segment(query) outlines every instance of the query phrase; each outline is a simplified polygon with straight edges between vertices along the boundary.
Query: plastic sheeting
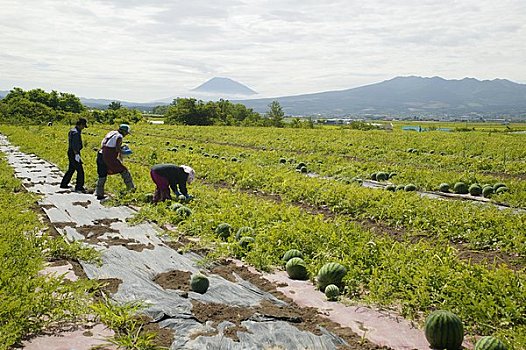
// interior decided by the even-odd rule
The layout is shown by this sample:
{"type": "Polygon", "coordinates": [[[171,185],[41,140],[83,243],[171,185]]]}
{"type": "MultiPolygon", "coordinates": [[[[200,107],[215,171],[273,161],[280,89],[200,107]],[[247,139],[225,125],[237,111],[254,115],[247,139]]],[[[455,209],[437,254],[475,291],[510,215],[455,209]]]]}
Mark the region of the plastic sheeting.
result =
{"type": "Polygon", "coordinates": [[[198,262],[200,257],[192,253],[180,254],[167,246],[159,236],[160,229],[152,224],[128,225],[125,220],[133,215],[134,211],[127,207],[105,207],[90,194],[75,193],[58,188],[62,175],[55,165],[42,160],[35,155],[23,153],[9,143],[6,137],[0,135],[0,150],[5,153],[8,161],[29,191],[42,194],[40,204],[54,226],[70,241],[82,241],[100,251],[102,256],[102,266],[82,262],[82,266],[89,279],[121,279],[117,292],[111,295],[114,300],[121,302],[143,301],[148,305],[144,311],[163,327],[173,329],[176,337],[170,349],[267,349],[271,348],[332,350],[345,343],[342,339],[320,328],[321,336],[300,330],[290,323],[270,317],[254,316],[240,323],[248,331],[237,331],[238,342],[225,335],[225,330],[233,325],[227,320],[216,325],[211,322],[200,323],[192,313],[192,300],[204,303],[219,303],[227,306],[254,307],[266,300],[278,306],[287,304],[246,281],[231,282],[218,275],[208,273],[210,284],[209,290],[204,294],[165,289],[152,280],[159,274],[174,270],[188,271],[192,273],[199,271],[198,262]],[[115,241],[128,243],[115,245],[115,241]]]}

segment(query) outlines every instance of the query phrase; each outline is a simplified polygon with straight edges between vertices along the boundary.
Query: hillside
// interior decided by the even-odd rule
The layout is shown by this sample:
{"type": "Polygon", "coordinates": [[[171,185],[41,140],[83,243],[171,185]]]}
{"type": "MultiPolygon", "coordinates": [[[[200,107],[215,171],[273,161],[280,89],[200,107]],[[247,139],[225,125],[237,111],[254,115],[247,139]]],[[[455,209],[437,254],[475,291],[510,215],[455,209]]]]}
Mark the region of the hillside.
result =
{"type": "Polygon", "coordinates": [[[228,95],[244,95],[248,96],[257,94],[257,92],[242,84],[233,80],[228,78],[215,77],[193,89],[191,91],[206,93],[220,93],[228,95]]]}
{"type": "Polygon", "coordinates": [[[474,113],[486,115],[497,115],[526,116],[526,85],[516,83],[502,79],[480,81],[472,78],[465,78],[461,80],[447,80],[439,77],[427,78],[412,76],[408,77],[398,77],[382,82],[351,89],[293,96],[238,101],[259,112],[267,111],[269,102],[277,100],[281,105],[286,113],[292,115],[311,115],[334,116],[356,115],[401,116],[458,116],[474,113]]]}

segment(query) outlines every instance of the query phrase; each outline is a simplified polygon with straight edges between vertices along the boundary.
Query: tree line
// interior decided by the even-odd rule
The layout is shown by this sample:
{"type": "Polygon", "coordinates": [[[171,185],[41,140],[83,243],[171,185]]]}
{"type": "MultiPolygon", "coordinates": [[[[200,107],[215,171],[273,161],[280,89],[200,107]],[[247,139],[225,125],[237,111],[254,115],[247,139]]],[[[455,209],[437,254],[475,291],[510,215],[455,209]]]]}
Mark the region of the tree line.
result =
{"type": "MultiPolygon", "coordinates": [[[[136,123],[144,119],[140,111],[123,107],[119,101],[111,102],[106,109],[89,109],[81,103],[80,99],[73,94],[54,91],[48,92],[41,89],[26,90],[16,87],[9,92],[0,102],[0,122],[18,124],[47,124],[57,122],[72,124],[80,117],[86,118],[90,122],[94,122],[106,124],[136,123]]],[[[303,121],[298,118],[294,118],[291,123],[285,123],[285,113],[278,102],[274,101],[270,104],[267,112],[263,114],[258,113],[242,104],[236,104],[227,100],[211,101],[204,101],[193,98],[176,98],[169,106],[158,106],[152,111],[157,114],[163,114],[166,124],[194,125],[262,126],[273,127],[313,127],[312,120],[303,121]]]]}

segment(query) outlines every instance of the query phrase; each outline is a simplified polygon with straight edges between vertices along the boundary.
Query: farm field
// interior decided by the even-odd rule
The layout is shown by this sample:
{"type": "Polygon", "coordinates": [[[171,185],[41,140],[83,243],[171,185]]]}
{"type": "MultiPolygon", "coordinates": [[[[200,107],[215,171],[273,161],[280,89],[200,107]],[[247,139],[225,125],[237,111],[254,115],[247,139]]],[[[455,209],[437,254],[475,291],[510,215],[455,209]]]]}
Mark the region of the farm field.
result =
{"type": "MultiPolygon", "coordinates": [[[[169,126],[168,125],[132,125],[132,134],[125,139],[135,153],[126,160],[138,189],[135,193],[124,193],[120,177],[110,177],[106,189],[114,195],[114,201],[141,207],[135,221],[147,220],[177,225],[181,232],[201,238],[194,248],[208,248],[210,259],[232,256],[240,258],[262,270],[282,265],[281,256],[290,248],[301,249],[312,277],[323,264],[333,261],[343,264],[348,271],[344,279],[349,302],[367,302],[394,309],[420,322],[432,309],[452,310],[462,318],[469,336],[496,335],[517,349],[526,348],[525,238],[526,234],[526,209],[526,135],[487,130],[464,132],[412,132],[375,130],[363,131],[334,127],[307,130],[295,129],[169,126]],[[422,197],[416,192],[378,190],[364,187],[359,183],[379,171],[397,174],[388,180],[396,185],[414,184],[420,190],[434,191],[442,183],[491,184],[504,183],[509,191],[493,195],[490,200],[508,205],[510,209],[499,209],[493,205],[464,200],[441,200],[422,197]],[[193,214],[187,218],[179,217],[171,208],[171,203],[151,205],[146,198],[155,188],[149,176],[149,166],[166,162],[191,165],[196,171],[197,179],[188,189],[195,198],[187,204],[193,214]],[[221,223],[228,223],[236,230],[247,225],[254,229],[254,242],[243,248],[233,236],[223,240],[215,235],[214,230],[221,223]],[[304,174],[296,169],[301,161],[307,166],[304,174]]],[[[66,169],[67,126],[37,127],[17,127],[1,125],[0,131],[25,152],[32,152],[66,169]]],[[[82,133],[85,144],[83,155],[88,187],[96,181],[95,150],[110,127],[92,125],[82,133]]]]}

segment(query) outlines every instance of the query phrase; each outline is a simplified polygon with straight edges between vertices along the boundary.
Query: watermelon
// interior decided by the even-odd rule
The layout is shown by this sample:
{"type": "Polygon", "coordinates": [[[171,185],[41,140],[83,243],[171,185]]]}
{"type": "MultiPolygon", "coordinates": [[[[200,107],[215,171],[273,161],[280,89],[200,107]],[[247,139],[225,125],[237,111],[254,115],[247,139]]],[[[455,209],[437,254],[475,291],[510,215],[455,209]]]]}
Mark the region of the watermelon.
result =
{"type": "Polygon", "coordinates": [[[237,239],[235,240],[239,240],[243,237],[248,236],[253,236],[254,234],[254,229],[245,225],[237,230],[235,238],[237,239]]]}
{"type": "Polygon", "coordinates": [[[194,274],[191,276],[190,283],[190,289],[195,292],[202,294],[204,294],[207,290],[209,286],[209,281],[207,277],[201,274],[194,274]]]}
{"type": "Polygon", "coordinates": [[[286,269],[287,273],[291,279],[302,280],[304,280],[308,278],[308,273],[307,269],[306,264],[303,259],[302,259],[298,257],[292,257],[286,264],[286,269]]]}
{"type": "Polygon", "coordinates": [[[502,187],[498,187],[495,191],[496,194],[501,194],[509,191],[509,189],[508,188],[504,186],[505,187],[500,186],[502,187]]]}
{"type": "Polygon", "coordinates": [[[218,236],[225,240],[229,237],[232,231],[232,228],[230,224],[226,223],[221,223],[216,227],[215,232],[218,236]]]}
{"type": "Polygon", "coordinates": [[[171,210],[176,211],[178,211],[176,210],[184,206],[183,204],[179,203],[175,202],[177,203],[172,204],[171,206],[171,210]]]}
{"type": "Polygon", "coordinates": [[[401,184],[396,186],[396,191],[400,191],[404,190],[405,187],[406,186],[401,184]]]}
{"type": "Polygon", "coordinates": [[[329,284],[325,289],[325,294],[327,298],[327,300],[331,301],[335,301],[339,299],[338,298],[340,293],[339,287],[333,284],[329,284]]]}
{"type": "Polygon", "coordinates": [[[242,248],[246,248],[245,249],[249,247],[249,245],[253,244],[255,241],[254,237],[246,236],[245,237],[241,237],[240,241],[239,239],[239,244],[242,248]]]}
{"type": "Polygon", "coordinates": [[[484,336],[478,340],[475,346],[475,350],[506,350],[507,348],[503,342],[502,342],[498,339],[492,336],[484,336]]]}
{"type": "Polygon", "coordinates": [[[286,262],[295,257],[303,258],[303,256],[302,252],[296,249],[290,249],[283,255],[282,260],[286,262]]]}
{"type": "Polygon", "coordinates": [[[497,188],[504,187],[508,187],[503,183],[496,183],[493,187],[496,192],[499,189],[497,188]]]}
{"type": "Polygon", "coordinates": [[[174,212],[179,216],[185,218],[189,217],[192,213],[192,210],[189,208],[185,206],[181,206],[174,212]]]}
{"type": "Polygon", "coordinates": [[[449,192],[450,187],[448,183],[441,183],[439,186],[439,191],[441,192],[445,192],[445,193],[449,192]]]}
{"type": "Polygon", "coordinates": [[[288,161],[284,158],[280,158],[279,162],[280,164],[284,164],[288,161]]]}
{"type": "Polygon", "coordinates": [[[482,193],[482,188],[477,184],[472,184],[469,188],[468,190],[471,195],[476,196],[480,196],[482,193]]]}
{"type": "Polygon", "coordinates": [[[494,194],[494,188],[490,185],[488,185],[483,187],[482,192],[483,197],[487,198],[494,194]]]}
{"type": "Polygon", "coordinates": [[[385,188],[385,190],[394,192],[396,189],[396,185],[392,184],[388,185],[385,188]]]}
{"type": "Polygon", "coordinates": [[[414,184],[409,184],[404,187],[404,191],[416,191],[417,188],[416,187],[414,184]]]}
{"type": "Polygon", "coordinates": [[[384,172],[378,172],[376,175],[376,180],[379,181],[386,181],[388,179],[389,175],[388,173],[384,172]]]}
{"type": "Polygon", "coordinates": [[[426,339],[427,339],[432,349],[460,350],[464,335],[462,322],[460,318],[451,312],[444,310],[436,310],[427,316],[424,327],[426,339]]]}
{"type": "Polygon", "coordinates": [[[371,180],[376,181],[377,179],[377,173],[372,173],[370,176],[371,180]]]}
{"type": "Polygon", "coordinates": [[[318,287],[319,289],[324,291],[326,287],[330,284],[334,284],[338,286],[342,284],[342,278],[346,275],[347,271],[345,267],[338,263],[332,262],[326,264],[322,266],[318,273],[317,279],[318,287]]]}
{"type": "Polygon", "coordinates": [[[453,189],[455,193],[460,194],[467,194],[469,191],[468,186],[463,182],[456,182],[453,189]]]}

